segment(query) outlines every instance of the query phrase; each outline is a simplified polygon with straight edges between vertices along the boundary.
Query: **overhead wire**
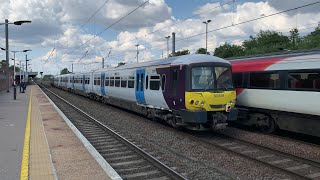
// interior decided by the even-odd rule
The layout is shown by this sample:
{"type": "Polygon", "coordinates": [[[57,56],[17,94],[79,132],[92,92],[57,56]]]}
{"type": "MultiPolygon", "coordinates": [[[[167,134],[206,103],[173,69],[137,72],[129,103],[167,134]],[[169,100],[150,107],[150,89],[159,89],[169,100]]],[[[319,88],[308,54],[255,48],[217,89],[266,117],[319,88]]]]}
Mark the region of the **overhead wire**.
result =
{"type": "Polygon", "coordinates": [[[223,6],[231,3],[235,1],[233,0],[232,0],[214,7],[201,12],[196,14],[183,19],[184,20],[178,21],[177,22],[163,27],[155,30],[145,35],[143,35],[139,37],[137,37],[133,39],[126,41],[125,42],[120,44],[121,45],[126,44],[126,43],[134,41],[144,36],[148,36],[166,28],[171,27],[186,21],[192,18],[208,12],[223,6]]]}
{"type": "Polygon", "coordinates": [[[46,64],[51,56],[52,56],[54,51],[55,51],[55,49],[54,47],[46,60],[44,64],[46,64]]]}
{"type": "Polygon", "coordinates": [[[86,23],[85,23],[77,29],[77,31],[69,38],[73,38],[86,24],[88,24],[88,23],[101,9],[106,5],[109,0],[107,0],[94,12],[86,22],[86,23]]]}
{"type": "MultiPolygon", "coordinates": [[[[306,7],[320,3],[320,1],[316,1],[318,2],[311,3],[293,8],[282,11],[275,13],[267,15],[265,15],[261,17],[255,18],[230,25],[219,28],[209,31],[207,32],[210,33],[221,30],[234,27],[234,26],[238,26],[243,24],[255,21],[266,18],[281,14],[288,12],[306,7]]],[[[99,35],[106,30],[111,27],[116,23],[123,19],[130,14],[139,8],[143,5],[148,2],[148,1],[143,4],[139,6],[124,17],[120,19],[111,25],[109,26],[103,31],[96,35],[96,36],[99,35]]],[[[161,47],[166,46],[167,43],[164,43],[159,45],[151,47],[152,48],[144,47],[144,49],[140,49],[140,52],[143,51],[155,49],[157,47],[161,47]]],[[[195,37],[205,34],[206,33],[201,33],[179,39],[176,40],[176,42],[181,41],[195,37]]],[[[116,54],[112,54],[114,55],[110,57],[119,57],[124,56],[126,55],[122,54],[119,56],[113,56],[116,54]]],[[[88,42],[94,38],[94,37],[88,41],[82,44],[80,47],[84,44],[88,42]]]]}
{"type": "MultiPolygon", "coordinates": [[[[91,41],[93,39],[101,34],[115,25],[127,17],[140,8],[150,1],[151,0],[149,0],[145,1],[145,2],[141,4],[137,7],[128,13],[127,14],[116,21],[114,22],[103,30],[97,34],[95,35],[91,38],[85,42],[81,44],[78,48],[79,48],[91,41]]],[[[67,55],[70,54],[76,50],[74,50],[69,52],[68,51],[67,55]]],[[[61,59],[61,60],[65,58],[66,56],[65,54],[61,59]]]]}

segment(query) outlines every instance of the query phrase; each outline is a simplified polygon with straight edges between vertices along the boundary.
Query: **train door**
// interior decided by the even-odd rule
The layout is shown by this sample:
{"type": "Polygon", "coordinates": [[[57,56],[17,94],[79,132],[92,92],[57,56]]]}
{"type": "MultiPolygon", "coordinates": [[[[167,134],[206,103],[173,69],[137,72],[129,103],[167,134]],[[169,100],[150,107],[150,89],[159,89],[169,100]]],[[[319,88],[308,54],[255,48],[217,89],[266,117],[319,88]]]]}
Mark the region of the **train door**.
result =
{"type": "Polygon", "coordinates": [[[136,83],[135,92],[136,100],[138,104],[145,104],[146,102],[145,103],[144,90],[144,84],[145,70],[137,70],[136,73],[136,81],[135,85],[136,83]]]}
{"type": "Polygon", "coordinates": [[[171,84],[170,103],[174,109],[177,109],[184,108],[184,95],[185,95],[183,91],[184,91],[185,84],[184,81],[182,70],[180,66],[173,66],[170,68],[171,80],[171,84]]]}
{"type": "Polygon", "coordinates": [[[102,71],[100,79],[100,83],[101,95],[104,96],[105,96],[105,73],[103,72],[102,71]]]}

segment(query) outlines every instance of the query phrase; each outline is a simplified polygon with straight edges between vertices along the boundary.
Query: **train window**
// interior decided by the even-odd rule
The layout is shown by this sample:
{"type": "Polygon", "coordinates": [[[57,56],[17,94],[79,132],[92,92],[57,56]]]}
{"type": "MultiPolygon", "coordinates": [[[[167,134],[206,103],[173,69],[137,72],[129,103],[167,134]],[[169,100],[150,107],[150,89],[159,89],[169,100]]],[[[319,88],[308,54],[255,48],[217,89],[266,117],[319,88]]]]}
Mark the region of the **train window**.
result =
{"type": "Polygon", "coordinates": [[[100,76],[97,80],[97,85],[100,85],[100,76]]]}
{"type": "Polygon", "coordinates": [[[146,89],[148,89],[148,74],[146,77],[146,89]]]}
{"type": "Polygon", "coordinates": [[[162,79],[161,84],[162,91],[165,91],[166,77],[163,73],[161,81],[162,79]]]}
{"type": "Polygon", "coordinates": [[[318,72],[289,72],[288,75],[288,88],[291,89],[311,89],[320,90],[320,73],[318,72]]]}
{"type": "Polygon", "coordinates": [[[141,82],[140,91],[143,91],[143,88],[144,84],[143,86],[144,82],[144,75],[145,74],[141,73],[141,82]]]}
{"type": "Polygon", "coordinates": [[[120,87],[120,77],[115,77],[115,87],[120,87]]]}
{"type": "Polygon", "coordinates": [[[150,76],[150,90],[159,90],[160,88],[160,77],[158,76],[150,76]]]}
{"type": "Polygon", "coordinates": [[[106,77],[105,80],[105,86],[109,86],[109,77],[106,77]]]}
{"type": "Polygon", "coordinates": [[[129,76],[128,79],[128,88],[134,88],[134,76],[129,76]]]}
{"type": "Polygon", "coordinates": [[[232,77],[233,79],[233,83],[235,88],[239,88],[243,87],[243,73],[233,73],[232,77]]]}
{"type": "Polygon", "coordinates": [[[110,86],[114,86],[114,77],[110,77],[110,86]]]}
{"type": "Polygon", "coordinates": [[[272,88],[270,89],[276,88],[280,88],[280,83],[279,74],[268,72],[260,72],[258,73],[250,73],[250,87],[253,88],[272,88]]]}
{"type": "Polygon", "coordinates": [[[139,89],[139,74],[137,74],[136,77],[136,91],[140,90],[139,89]]]}
{"type": "Polygon", "coordinates": [[[125,88],[127,85],[127,79],[123,77],[121,79],[121,87],[125,88]]]}

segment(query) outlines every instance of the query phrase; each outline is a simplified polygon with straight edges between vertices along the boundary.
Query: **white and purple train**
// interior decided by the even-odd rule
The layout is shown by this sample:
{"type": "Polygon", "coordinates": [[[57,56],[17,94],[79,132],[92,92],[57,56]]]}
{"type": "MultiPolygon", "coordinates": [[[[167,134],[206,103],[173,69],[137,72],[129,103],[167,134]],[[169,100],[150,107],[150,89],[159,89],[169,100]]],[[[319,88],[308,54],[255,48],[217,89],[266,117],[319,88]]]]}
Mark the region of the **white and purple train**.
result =
{"type": "Polygon", "coordinates": [[[100,69],[92,72],[62,75],[54,77],[54,85],[91,98],[97,100],[143,114],[150,118],[160,119],[165,121],[174,127],[184,127],[197,130],[208,129],[223,129],[226,125],[227,118],[232,119],[232,110],[235,104],[236,98],[236,92],[233,86],[231,64],[227,61],[217,57],[206,55],[187,55],[134,64],[125,65],[115,68],[100,69]]]}

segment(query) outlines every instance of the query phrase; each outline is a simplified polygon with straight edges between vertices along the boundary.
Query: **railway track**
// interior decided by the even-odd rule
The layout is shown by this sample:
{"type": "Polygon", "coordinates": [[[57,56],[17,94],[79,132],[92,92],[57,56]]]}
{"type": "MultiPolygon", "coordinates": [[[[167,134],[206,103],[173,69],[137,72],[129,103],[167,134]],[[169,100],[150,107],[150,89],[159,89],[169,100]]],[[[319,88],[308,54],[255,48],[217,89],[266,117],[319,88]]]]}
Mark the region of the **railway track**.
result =
{"type": "Polygon", "coordinates": [[[191,135],[199,141],[203,141],[202,142],[232,153],[242,157],[247,158],[270,167],[281,171],[287,174],[289,174],[298,179],[320,179],[320,162],[307,159],[296,156],[283,152],[279,151],[263,146],[255,144],[232,137],[229,137],[223,134],[219,134],[218,136],[216,135],[214,139],[207,136],[200,135],[191,135]]]}
{"type": "Polygon", "coordinates": [[[279,151],[260,145],[255,144],[248,141],[244,141],[233,137],[229,137],[223,134],[217,135],[215,133],[214,137],[206,135],[192,135],[189,130],[185,135],[196,140],[196,141],[201,142],[206,146],[213,146],[225,151],[229,152],[241,157],[252,160],[265,166],[270,167],[277,170],[296,178],[297,179],[320,179],[320,162],[314,161],[296,156],[291,154],[279,151]]]}
{"type": "Polygon", "coordinates": [[[173,169],[164,164],[142,149],[132,143],[113,130],[107,127],[86,113],[64,99],[48,89],[40,85],[42,89],[54,102],[59,103],[59,107],[63,112],[77,128],[80,131],[102,156],[115,170],[123,179],[159,179],[163,180],[168,179],[187,179],[173,169]]]}

